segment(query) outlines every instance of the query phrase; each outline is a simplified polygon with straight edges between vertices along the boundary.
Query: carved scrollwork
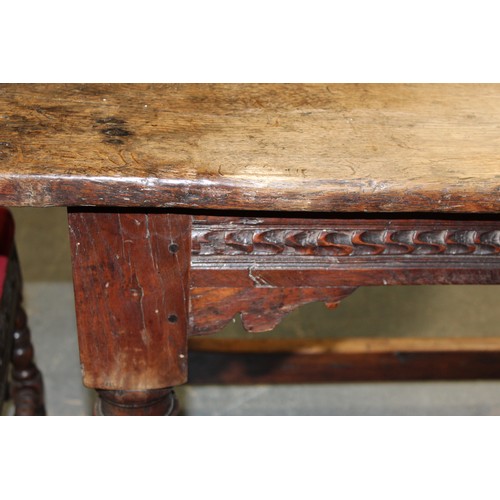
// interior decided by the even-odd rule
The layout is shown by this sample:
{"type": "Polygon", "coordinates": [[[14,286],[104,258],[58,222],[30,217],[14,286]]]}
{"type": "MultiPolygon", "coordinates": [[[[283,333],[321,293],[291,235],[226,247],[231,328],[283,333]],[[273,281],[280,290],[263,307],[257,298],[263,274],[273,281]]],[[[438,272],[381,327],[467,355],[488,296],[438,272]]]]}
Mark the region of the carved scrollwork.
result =
{"type": "Polygon", "coordinates": [[[217,255],[304,255],[346,257],[356,256],[403,255],[445,255],[449,256],[476,255],[495,255],[500,253],[500,230],[476,230],[451,228],[434,230],[422,229],[342,229],[306,228],[294,229],[265,227],[255,228],[195,228],[193,234],[192,250],[194,255],[206,256],[217,255]]]}
{"type": "Polygon", "coordinates": [[[243,326],[250,331],[266,331],[277,325],[283,316],[300,305],[314,301],[323,301],[333,308],[357,286],[374,285],[500,283],[500,223],[496,220],[401,219],[347,218],[326,219],[300,218],[201,217],[194,219],[192,228],[191,301],[192,311],[196,312],[191,319],[192,332],[207,333],[219,330],[236,314],[241,314],[243,326]]]}
{"type": "Polygon", "coordinates": [[[334,288],[237,288],[193,288],[191,297],[192,309],[196,314],[192,314],[190,321],[193,334],[206,334],[220,331],[235,315],[240,314],[243,326],[248,332],[260,332],[272,330],[289,313],[298,307],[311,302],[322,301],[330,308],[334,308],[345,298],[354,292],[357,287],[338,287],[334,288]]]}

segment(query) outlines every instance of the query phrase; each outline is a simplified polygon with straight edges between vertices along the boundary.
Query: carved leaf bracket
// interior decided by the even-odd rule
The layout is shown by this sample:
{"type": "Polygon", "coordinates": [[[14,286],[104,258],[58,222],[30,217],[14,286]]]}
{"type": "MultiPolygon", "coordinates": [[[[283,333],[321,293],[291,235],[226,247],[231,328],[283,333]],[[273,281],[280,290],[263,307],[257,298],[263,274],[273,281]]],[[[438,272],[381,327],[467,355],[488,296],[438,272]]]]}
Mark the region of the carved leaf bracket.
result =
{"type": "Polygon", "coordinates": [[[191,293],[191,329],[193,334],[207,334],[219,331],[240,312],[244,328],[250,332],[260,332],[272,330],[289,313],[299,306],[312,302],[321,301],[326,302],[328,307],[336,307],[339,302],[355,291],[355,287],[340,287],[336,288],[194,288],[191,293]]]}

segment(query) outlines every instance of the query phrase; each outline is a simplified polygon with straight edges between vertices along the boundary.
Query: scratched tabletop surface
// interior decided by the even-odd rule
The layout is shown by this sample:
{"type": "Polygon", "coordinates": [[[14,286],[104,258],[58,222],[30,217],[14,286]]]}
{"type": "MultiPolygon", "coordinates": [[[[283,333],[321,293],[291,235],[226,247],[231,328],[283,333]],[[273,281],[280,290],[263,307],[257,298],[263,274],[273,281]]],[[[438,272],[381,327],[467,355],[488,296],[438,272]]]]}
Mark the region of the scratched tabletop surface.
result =
{"type": "Polygon", "coordinates": [[[1,84],[0,89],[0,204],[13,206],[145,206],[248,210],[344,212],[397,212],[402,211],[500,213],[500,85],[422,84],[250,84],[1,84]]]}

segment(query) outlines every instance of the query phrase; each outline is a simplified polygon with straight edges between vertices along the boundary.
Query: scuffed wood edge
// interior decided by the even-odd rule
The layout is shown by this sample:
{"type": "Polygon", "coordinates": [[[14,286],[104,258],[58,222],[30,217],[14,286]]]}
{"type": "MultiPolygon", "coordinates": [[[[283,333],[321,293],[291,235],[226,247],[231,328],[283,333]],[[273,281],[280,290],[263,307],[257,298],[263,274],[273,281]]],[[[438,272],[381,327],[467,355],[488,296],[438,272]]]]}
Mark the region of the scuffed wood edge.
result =
{"type": "Polygon", "coordinates": [[[421,186],[413,191],[403,190],[401,186],[384,183],[383,189],[375,189],[368,180],[351,181],[333,180],[303,180],[300,190],[283,178],[266,178],[261,181],[233,178],[193,179],[171,179],[110,176],[90,177],[70,174],[54,176],[13,174],[0,176],[0,197],[4,206],[31,206],[35,207],[60,206],[172,207],[198,209],[255,210],[329,212],[406,212],[467,213],[500,213],[500,187],[469,190],[465,184],[450,185],[443,191],[421,186]]]}

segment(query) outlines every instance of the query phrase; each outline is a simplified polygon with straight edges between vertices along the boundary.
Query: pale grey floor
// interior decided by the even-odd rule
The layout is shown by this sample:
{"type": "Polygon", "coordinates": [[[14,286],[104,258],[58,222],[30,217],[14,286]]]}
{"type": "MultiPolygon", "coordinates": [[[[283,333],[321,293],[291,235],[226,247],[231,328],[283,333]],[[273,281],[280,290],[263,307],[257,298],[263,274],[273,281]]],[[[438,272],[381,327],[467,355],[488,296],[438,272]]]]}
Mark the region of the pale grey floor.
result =
{"type": "MultiPolygon", "coordinates": [[[[183,386],[177,392],[185,415],[500,415],[500,382],[465,382],[374,383],[268,386],[183,386]]],[[[62,209],[14,209],[17,226],[16,238],[25,277],[25,301],[35,345],[37,361],[45,376],[47,408],[50,415],[91,415],[94,393],[81,385],[65,213],[62,209]]],[[[315,304],[292,314],[273,335],[305,336],[312,328],[320,336],[370,336],[391,335],[426,336],[443,335],[447,336],[500,335],[499,287],[389,287],[359,290],[335,311],[328,311],[321,305],[315,304]]],[[[221,335],[243,335],[234,325],[221,335]]]]}

